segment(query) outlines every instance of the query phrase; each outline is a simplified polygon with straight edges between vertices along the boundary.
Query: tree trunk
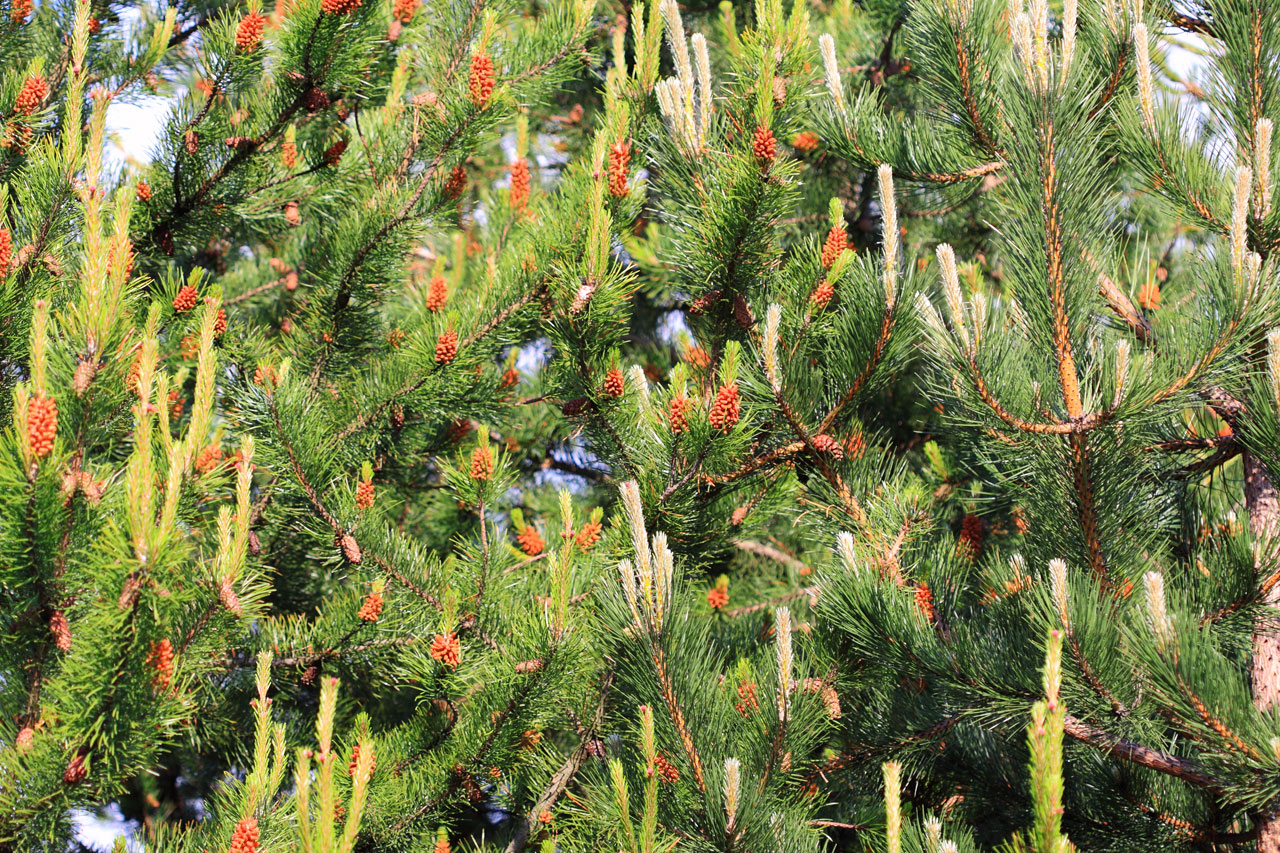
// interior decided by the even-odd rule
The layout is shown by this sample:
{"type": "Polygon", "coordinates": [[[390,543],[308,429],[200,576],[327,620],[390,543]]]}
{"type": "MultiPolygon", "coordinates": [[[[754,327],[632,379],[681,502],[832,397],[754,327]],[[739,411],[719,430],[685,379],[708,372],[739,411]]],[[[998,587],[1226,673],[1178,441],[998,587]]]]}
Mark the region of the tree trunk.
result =
{"type": "MultiPolygon", "coordinates": [[[[1255,624],[1251,670],[1254,705],[1264,712],[1280,704],[1280,619],[1274,613],[1280,606],[1280,583],[1268,590],[1262,603],[1268,610],[1255,624]]],[[[1245,495],[1251,533],[1262,545],[1255,569],[1259,578],[1273,570],[1271,537],[1280,530],[1280,494],[1263,467],[1253,454],[1246,451],[1242,458],[1245,480],[1245,495]]],[[[1273,811],[1260,819],[1258,853],[1280,853],[1280,816],[1273,811]]]]}

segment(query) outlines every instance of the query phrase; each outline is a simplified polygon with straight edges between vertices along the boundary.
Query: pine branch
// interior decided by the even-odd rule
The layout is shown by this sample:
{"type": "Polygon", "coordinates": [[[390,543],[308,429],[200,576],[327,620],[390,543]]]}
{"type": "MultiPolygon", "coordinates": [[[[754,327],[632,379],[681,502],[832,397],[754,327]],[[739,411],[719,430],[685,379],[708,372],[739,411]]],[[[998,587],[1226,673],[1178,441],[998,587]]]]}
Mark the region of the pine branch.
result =
{"type": "MultiPolygon", "coordinates": [[[[463,136],[479,113],[476,109],[468,112],[464,120],[450,133],[425,169],[415,188],[406,201],[394,215],[379,227],[371,237],[360,245],[340,277],[333,305],[331,329],[335,332],[339,329],[350,300],[356,274],[367,258],[380,242],[409,217],[431,182],[436,176],[444,159],[463,136]]],[[[311,374],[311,384],[314,386],[323,370],[329,351],[333,348],[331,343],[317,359],[311,374]]]]}
{"type": "Polygon", "coordinates": [[[1169,15],[1170,24],[1187,32],[1218,37],[1211,22],[1200,18],[1175,11],[1171,11],[1169,15]]]}
{"type": "Polygon", "coordinates": [[[1118,717],[1124,717],[1130,713],[1130,709],[1126,706],[1104,685],[1084,653],[1071,625],[1067,624],[1065,628],[1065,635],[1073,657],[1092,690],[1111,705],[1114,714],[1118,717]]]}
{"type": "Polygon", "coordinates": [[[1003,169],[1006,164],[1002,161],[991,161],[952,172],[938,172],[918,171],[894,168],[895,177],[906,181],[924,183],[945,184],[953,184],[985,177],[1003,169]]]}
{"type": "Polygon", "coordinates": [[[613,479],[607,472],[579,465],[569,461],[556,458],[549,448],[543,460],[538,466],[541,470],[554,470],[580,477],[593,483],[602,484],[613,484],[613,479]]]}
{"type": "Polygon", "coordinates": [[[825,455],[814,446],[812,436],[786,401],[780,386],[775,389],[775,397],[778,405],[792,430],[805,445],[819,471],[836,492],[846,510],[864,533],[871,535],[869,518],[860,503],[837,472],[829,464],[825,455]]]}
{"type": "MultiPolygon", "coordinates": [[[[153,226],[149,236],[153,244],[160,245],[175,223],[195,211],[214,189],[240,165],[260,150],[262,146],[279,134],[305,103],[308,90],[317,82],[307,78],[302,81],[294,98],[281,112],[267,129],[251,139],[250,144],[238,147],[233,155],[226,160],[214,173],[204,180],[193,195],[179,201],[175,181],[175,203],[168,214],[153,226]]],[[[179,161],[175,159],[175,170],[179,161]]]]}
{"type": "Polygon", "coordinates": [[[1227,797],[1231,786],[1194,761],[1160,752],[1124,739],[1068,714],[1065,720],[1065,732],[1072,737],[1110,755],[1176,778],[1220,796],[1227,797]]]}
{"type": "Polygon", "coordinates": [[[1120,55],[1097,104],[1091,110],[1088,116],[1090,120],[1096,117],[1114,98],[1120,90],[1120,84],[1123,78],[1128,59],[1127,45],[1122,45],[1120,55]]]}
{"type": "MultiPolygon", "coordinates": [[[[1199,624],[1203,627],[1219,620],[1241,609],[1250,604],[1268,600],[1269,594],[1280,582],[1280,568],[1265,577],[1256,589],[1252,589],[1245,595],[1201,617],[1199,624]]],[[[1272,545],[1266,561],[1274,564],[1279,556],[1276,545],[1272,545]]]]}
{"type": "Polygon", "coordinates": [[[1221,738],[1228,750],[1234,750],[1249,758],[1260,763],[1265,760],[1259,752],[1244,742],[1240,736],[1229,728],[1221,719],[1212,713],[1205,703],[1191,688],[1179,674],[1176,678],[1179,688],[1205,725],[1221,738]]]}
{"type": "Polygon", "coordinates": [[[1257,838],[1260,826],[1256,823],[1252,828],[1244,832],[1222,833],[1209,826],[1199,826],[1189,821],[1175,817],[1155,807],[1139,802],[1134,796],[1126,795],[1126,799],[1137,809],[1161,822],[1178,830],[1184,834],[1188,841],[1203,843],[1231,845],[1245,844],[1257,838]]]}
{"type": "Polygon", "coordinates": [[[522,853],[527,848],[530,839],[540,826],[540,815],[552,809],[569,786],[576,774],[593,752],[593,748],[604,725],[606,702],[613,680],[613,673],[607,671],[602,678],[596,710],[591,725],[582,732],[579,744],[552,777],[551,781],[529,810],[525,819],[518,824],[514,836],[505,849],[505,853],[522,853]]]}
{"type": "Polygon", "coordinates": [[[1185,466],[1178,471],[1175,476],[1179,479],[1188,479],[1199,476],[1223,465],[1245,452],[1242,446],[1233,441],[1227,443],[1220,447],[1210,456],[1185,466]]]}
{"type": "Polygon", "coordinates": [[[735,539],[732,544],[738,549],[774,560],[792,569],[805,573],[812,571],[810,567],[802,561],[778,549],[760,542],[743,539],[735,539]]]}
{"type": "Polygon", "coordinates": [[[844,751],[810,770],[805,777],[806,783],[813,783],[821,779],[826,781],[826,776],[867,760],[895,753],[908,746],[927,740],[935,740],[943,735],[959,722],[959,717],[949,715],[933,726],[889,744],[850,751],[844,751]]]}
{"type": "Polygon", "coordinates": [[[974,386],[980,398],[997,417],[1008,425],[1024,432],[1035,434],[1069,435],[1086,432],[1102,425],[1110,419],[1110,412],[1092,412],[1084,415],[1077,420],[1071,420],[1064,422],[1046,423],[1028,422],[1009,413],[991,391],[973,355],[969,354],[967,360],[974,386]]]}
{"type": "MultiPolygon", "coordinates": [[[[367,413],[354,419],[336,435],[335,440],[342,441],[357,432],[368,427],[398,399],[421,388],[442,365],[434,364],[418,378],[407,382],[367,413]]],[[[478,342],[518,311],[542,296],[546,289],[546,282],[542,281],[500,311],[484,325],[458,344],[459,350],[464,350],[478,342]]]]}
{"type": "Polygon", "coordinates": [[[805,587],[782,596],[754,604],[723,611],[727,617],[733,618],[758,612],[764,610],[773,610],[779,606],[801,598],[808,598],[811,606],[815,603],[821,591],[816,587],[805,587]]]}
{"type": "Polygon", "coordinates": [[[1113,279],[1102,270],[1100,264],[1087,249],[1082,249],[1082,255],[1086,262],[1097,273],[1100,293],[1119,318],[1124,321],[1139,341],[1150,344],[1155,344],[1155,334],[1150,322],[1140,314],[1113,279]]]}
{"type": "Polygon", "coordinates": [[[887,348],[888,343],[893,330],[896,313],[893,306],[887,306],[883,318],[881,328],[869,360],[842,398],[836,403],[824,418],[817,430],[818,433],[827,433],[844,408],[850,403],[873,374],[887,348]]]}
{"type": "Polygon", "coordinates": [[[651,647],[653,663],[664,701],[667,706],[674,726],[693,769],[696,783],[700,791],[705,792],[706,788],[702,760],[695,746],[692,735],[676,694],[667,666],[665,653],[654,639],[651,647]]]}
{"type": "Polygon", "coordinates": [[[704,445],[693,462],[679,479],[675,479],[675,470],[673,466],[670,480],[659,499],[659,503],[665,503],[681,488],[700,471],[709,449],[709,445],[704,445]]]}
{"type": "MultiPolygon", "coordinates": [[[[315,511],[330,527],[336,537],[350,536],[355,541],[353,536],[324,505],[318,493],[307,477],[281,423],[274,395],[269,403],[277,438],[285,451],[296,479],[315,511]]],[[[437,598],[410,580],[384,557],[373,553],[365,554],[361,549],[362,556],[368,556],[386,574],[437,609],[442,609],[442,604],[437,598]]]]}
{"type": "Polygon", "coordinates": [[[998,146],[988,131],[982,118],[972,87],[970,58],[964,41],[963,30],[957,30],[954,42],[954,46],[961,86],[962,102],[978,143],[988,155],[995,156],[999,154],[998,146]]]}
{"type": "Polygon", "coordinates": [[[444,789],[393,823],[387,832],[392,835],[398,834],[425,817],[433,813],[457,791],[465,777],[467,765],[482,764],[508,719],[515,710],[522,705],[544,677],[556,652],[556,647],[554,643],[548,650],[542,667],[527,677],[509,701],[493,716],[490,732],[470,760],[463,764],[461,773],[453,772],[444,789]]]}
{"type": "Polygon", "coordinates": [[[805,449],[805,444],[801,441],[794,441],[763,453],[754,452],[745,463],[735,470],[722,475],[708,475],[703,477],[703,483],[722,486],[780,462],[784,462],[805,449]]]}
{"type": "Polygon", "coordinates": [[[170,49],[185,43],[194,35],[207,27],[215,18],[215,14],[204,14],[196,22],[180,30],[175,31],[169,40],[168,45],[170,49]]]}

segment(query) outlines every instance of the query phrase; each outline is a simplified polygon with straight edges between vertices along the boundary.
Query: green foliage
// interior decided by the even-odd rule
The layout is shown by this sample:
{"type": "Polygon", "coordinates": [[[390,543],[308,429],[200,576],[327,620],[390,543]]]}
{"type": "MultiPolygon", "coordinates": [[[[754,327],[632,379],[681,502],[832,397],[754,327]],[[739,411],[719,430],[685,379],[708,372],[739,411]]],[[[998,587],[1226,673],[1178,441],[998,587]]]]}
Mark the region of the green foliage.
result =
{"type": "Polygon", "coordinates": [[[0,41],[0,424],[0,850],[65,850],[78,813],[118,806],[150,850],[274,850],[980,851],[1280,849],[1276,534],[1280,396],[1273,124],[1280,116],[1280,18],[1266,0],[1213,0],[1197,6],[940,0],[694,5],[553,0],[282,0],[273,7],[192,0],[170,5],[6,1],[0,41]],[[127,101],[162,104],[165,125],[153,150],[109,158],[111,111],[127,101]],[[1197,33],[1206,46],[1202,79],[1180,79],[1167,30],[1197,33]]]}

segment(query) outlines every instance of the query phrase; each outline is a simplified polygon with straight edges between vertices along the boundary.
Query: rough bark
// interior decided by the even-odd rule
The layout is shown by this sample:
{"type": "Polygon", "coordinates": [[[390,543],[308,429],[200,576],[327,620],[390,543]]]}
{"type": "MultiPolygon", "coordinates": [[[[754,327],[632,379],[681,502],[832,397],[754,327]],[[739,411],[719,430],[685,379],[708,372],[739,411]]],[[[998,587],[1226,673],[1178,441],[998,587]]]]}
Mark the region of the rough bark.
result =
{"type": "MultiPolygon", "coordinates": [[[[1260,710],[1266,711],[1280,704],[1280,619],[1276,614],[1280,608],[1280,583],[1267,591],[1262,600],[1264,611],[1255,625],[1251,669],[1254,704],[1260,710]]],[[[1251,533],[1260,544],[1258,562],[1255,570],[1260,578],[1271,572],[1270,565],[1276,556],[1270,540],[1280,529],[1280,494],[1259,460],[1251,453],[1245,452],[1242,459],[1245,479],[1245,495],[1251,533]]],[[[1260,819],[1258,842],[1258,853],[1280,853],[1280,816],[1274,810],[1260,819]]]]}

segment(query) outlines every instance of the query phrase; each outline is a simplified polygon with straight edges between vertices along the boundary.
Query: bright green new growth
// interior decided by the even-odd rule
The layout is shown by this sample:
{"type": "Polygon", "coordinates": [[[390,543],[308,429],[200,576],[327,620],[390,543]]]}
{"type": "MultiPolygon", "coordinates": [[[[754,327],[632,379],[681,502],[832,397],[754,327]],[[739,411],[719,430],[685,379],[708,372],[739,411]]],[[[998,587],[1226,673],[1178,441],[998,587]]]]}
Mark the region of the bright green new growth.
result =
{"type": "Polygon", "coordinates": [[[1066,711],[1060,697],[1063,635],[1060,630],[1049,631],[1044,668],[1044,686],[1045,698],[1032,706],[1027,738],[1030,756],[1031,791],[1035,822],[1024,838],[1015,835],[1009,845],[1010,853],[1065,853],[1075,849],[1061,830],[1063,811],[1063,746],[1066,711]]]}
{"type": "Polygon", "coordinates": [[[1264,0],[1207,0],[1193,7],[1114,0],[835,0],[831,4],[469,0],[177,0],[170,4],[0,1],[0,721],[0,851],[64,851],[86,819],[120,813],[136,847],[160,851],[724,851],[1280,851],[1280,652],[1276,474],[1280,469],[1280,221],[1274,188],[1280,89],[1280,5],[1264,0]],[[150,151],[113,131],[136,102],[155,104],[163,125],[150,151]]]}

